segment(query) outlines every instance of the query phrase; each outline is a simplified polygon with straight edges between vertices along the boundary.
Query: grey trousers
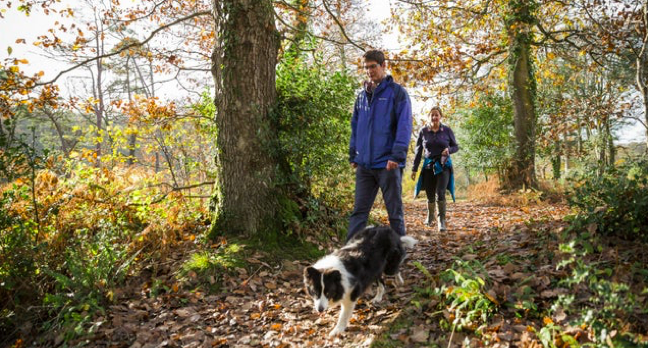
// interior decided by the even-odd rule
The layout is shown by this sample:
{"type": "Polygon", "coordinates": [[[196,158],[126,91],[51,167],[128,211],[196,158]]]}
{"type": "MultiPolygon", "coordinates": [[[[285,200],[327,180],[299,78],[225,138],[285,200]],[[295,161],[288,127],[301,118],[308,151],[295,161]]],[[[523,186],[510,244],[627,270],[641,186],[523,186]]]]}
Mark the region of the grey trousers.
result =
{"type": "Polygon", "coordinates": [[[366,226],[369,214],[374,202],[379,188],[381,190],[388,214],[391,228],[401,236],[405,235],[404,213],[402,199],[402,177],[403,169],[399,168],[394,170],[378,169],[369,169],[358,166],[356,172],[355,201],[353,212],[350,217],[349,230],[348,229],[347,241],[357,232],[363,230],[366,226]]]}

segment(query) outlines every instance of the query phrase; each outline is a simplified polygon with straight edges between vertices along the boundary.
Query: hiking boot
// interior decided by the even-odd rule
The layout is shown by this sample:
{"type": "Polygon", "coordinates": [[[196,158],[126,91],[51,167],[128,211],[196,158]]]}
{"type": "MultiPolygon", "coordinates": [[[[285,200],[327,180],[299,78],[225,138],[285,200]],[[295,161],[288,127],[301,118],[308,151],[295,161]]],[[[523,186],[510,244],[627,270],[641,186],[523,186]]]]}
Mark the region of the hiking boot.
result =
{"type": "Polygon", "coordinates": [[[438,212],[438,216],[437,220],[438,224],[438,230],[439,232],[444,231],[446,231],[446,201],[444,200],[442,201],[437,201],[438,212]]]}
{"type": "Polygon", "coordinates": [[[425,223],[426,226],[430,226],[433,224],[433,220],[435,217],[435,204],[433,201],[432,203],[428,202],[427,205],[427,217],[425,223]]]}

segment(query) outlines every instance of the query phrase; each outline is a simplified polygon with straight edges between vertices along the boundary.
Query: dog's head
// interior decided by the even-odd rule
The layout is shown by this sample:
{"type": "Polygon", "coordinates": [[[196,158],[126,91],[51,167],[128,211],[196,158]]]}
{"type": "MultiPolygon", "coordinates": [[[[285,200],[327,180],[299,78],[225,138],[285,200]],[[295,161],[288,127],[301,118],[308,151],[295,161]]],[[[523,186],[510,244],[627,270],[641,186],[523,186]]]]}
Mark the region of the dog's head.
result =
{"type": "Polygon", "coordinates": [[[304,271],[304,283],[306,292],[314,300],[314,308],[317,312],[322,313],[327,309],[330,303],[334,303],[342,299],[345,291],[342,282],[342,277],[340,271],[327,269],[325,270],[319,270],[313,267],[307,267],[304,271]]]}

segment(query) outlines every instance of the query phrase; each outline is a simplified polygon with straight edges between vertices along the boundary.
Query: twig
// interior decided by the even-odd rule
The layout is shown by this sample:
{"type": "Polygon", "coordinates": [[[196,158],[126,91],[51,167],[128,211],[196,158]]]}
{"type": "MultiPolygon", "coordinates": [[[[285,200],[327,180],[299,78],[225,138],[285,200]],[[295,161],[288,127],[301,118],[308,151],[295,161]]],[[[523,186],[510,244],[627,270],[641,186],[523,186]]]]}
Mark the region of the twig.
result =
{"type": "Polygon", "coordinates": [[[144,41],[136,42],[126,45],[115,51],[105,54],[96,56],[83,61],[67,69],[60,71],[51,81],[35,83],[33,87],[51,84],[55,82],[63,75],[80,67],[97,60],[117,55],[132,48],[143,46],[155,37],[159,32],[184,21],[197,17],[205,15],[212,15],[211,11],[200,11],[178,19],[172,22],[163,25],[152,31],[148,37],[144,41]]]}

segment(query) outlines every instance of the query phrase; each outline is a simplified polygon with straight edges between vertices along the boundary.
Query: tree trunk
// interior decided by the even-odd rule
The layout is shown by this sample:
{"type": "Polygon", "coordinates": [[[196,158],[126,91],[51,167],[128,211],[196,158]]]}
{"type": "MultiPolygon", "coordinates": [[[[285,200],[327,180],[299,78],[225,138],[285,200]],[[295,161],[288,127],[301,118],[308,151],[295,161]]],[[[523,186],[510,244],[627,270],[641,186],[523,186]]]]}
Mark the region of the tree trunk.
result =
{"type": "MultiPolygon", "coordinates": [[[[95,94],[95,98],[98,102],[98,105],[95,105],[94,109],[96,117],[96,125],[97,129],[96,131],[97,139],[102,139],[101,132],[103,126],[102,123],[105,108],[104,104],[103,85],[102,87],[103,79],[103,62],[102,58],[96,59],[97,76],[96,85],[93,91],[95,94]]],[[[95,40],[97,52],[97,56],[102,56],[104,53],[103,32],[103,24],[99,24],[95,32],[96,36],[95,40]]],[[[97,161],[95,165],[100,167],[101,159],[102,144],[103,140],[98,140],[96,146],[97,161]]],[[[96,19],[94,23],[99,23],[96,19]]]]}
{"type": "Polygon", "coordinates": [[[565,145],[564,154],[564,175],[567,176],[569,175],[570,167],[570,157],[572,149],[572,148],[568,134],[565,134],[563,140],[565,145]]]}
{"type": "Polygon", "coordinates": [[[531,26],[535,20],[532,16],[533,1],[528,0],[514,0],[509,3],[511,14],[511,18],[508,23],[510,44],[509,51],[510,76],[509,80],[512,100],[514,107],[514,124],[516,144],[516,149],[511,166],[508,171],[506,189],[515,190],[526,187],[536,187],[535,162],[535,128],[536,124],[535,105],[535,94],[536,86],[531,57],[531,26]]]}
{"type": "Polygon", "coordinates": [[[608,159],[607,163],[608,167],[613,166],[616,159],[616,153],[613,136],[611,130],[611,119],[607,116],[605,120],[606,143],[604,145],[608,151],[608,159]]]}
{"type": "Polygon", "coordinates": [[[636,84],[642,96],[644,112],[646,140],[646,147],[645,151],[648,156],[648,1],[644,0],[642,2],[642,23],[643,21],[642,44],[641,49],[636,58],[636,84]]]}
{"type": "Polygon", "coordinates": [[[262,232],[266,223],[277,220],[278,200],[275,183],[277,161],[273,157],[271,149],[277,135],[268,116],[269,110],[276,100],[275,73],[279,43],[279,37],[275,24],[271,0],[212,0],[218,39],[212,57],[212,72],[215,82],[216,123],[217,127],[216,181],[211,205],[213,212],[212,236],[227,233],[251,235],[262,232]]]}
{"type": "Polygon", "coordinates": [[[554,153],[551,160],[552,166],[553,179],[558,181],[561,177],[561,144],[559,136],[558,135],[554,142],[554,153]]]}
{"type": "MultiPolygon", "coordinates": [[[[128,136],[128,162],[127,162],[129,166],[135,164],[136,152],[135,154],[137,136],[134,131],[128,136]]],[[[130,65],[129,63],[131,59],[129,55],[126,60],[126,83],[128,99],[129,103],[133,102],[132,101],[132,92],[130,74],[130,65]]],[[[128,124],[129,127],[134,128],[130,121],[129,119],[128,124]]],[[[138,63],[134,62],[135,66],[138,63]]]]}

